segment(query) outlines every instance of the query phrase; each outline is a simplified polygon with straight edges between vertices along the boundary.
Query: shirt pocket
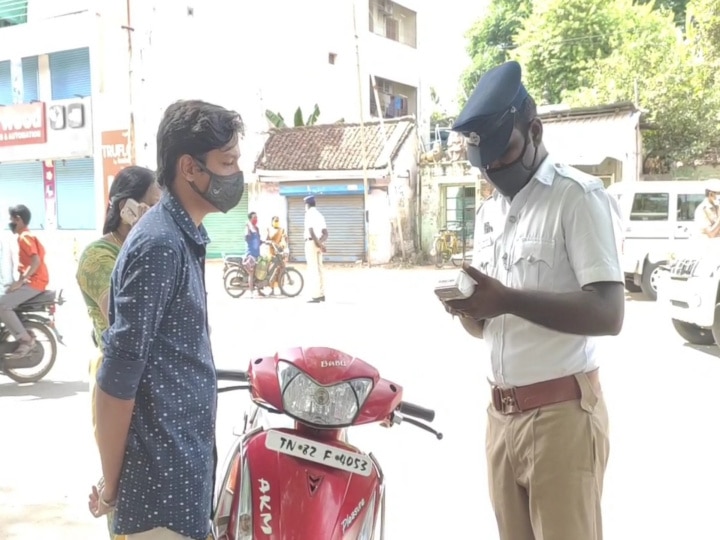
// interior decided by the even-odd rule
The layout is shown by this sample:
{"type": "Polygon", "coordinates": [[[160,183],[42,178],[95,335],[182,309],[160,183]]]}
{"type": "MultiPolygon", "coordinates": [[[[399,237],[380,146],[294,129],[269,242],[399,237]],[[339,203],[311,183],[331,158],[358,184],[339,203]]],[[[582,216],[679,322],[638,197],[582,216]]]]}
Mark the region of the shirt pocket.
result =
{"type": "Polygon", "coordinates": [[[515,244],[512,260],[512,266],[511,270],[512,278],[511,287],[533,290],[551,290],[553,285],[553,270],[555,254],[555,239],[522,238],[515,244]]]}
{"type": "Polygon", "coordinates": [[[496,242],[490,233],[481,237],[475,248],[473,256],[473,266],[488,276],[495,277],[496,265],[496,257],[495,253],[496,247],[496,242]]]}

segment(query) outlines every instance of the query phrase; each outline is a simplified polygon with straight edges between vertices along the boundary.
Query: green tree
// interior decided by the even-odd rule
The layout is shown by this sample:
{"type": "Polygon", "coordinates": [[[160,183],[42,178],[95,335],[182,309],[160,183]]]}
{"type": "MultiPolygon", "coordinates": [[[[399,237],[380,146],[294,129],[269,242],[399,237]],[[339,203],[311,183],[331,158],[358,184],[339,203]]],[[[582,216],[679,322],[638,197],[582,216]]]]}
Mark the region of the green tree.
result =
{"type": "Polygon", "coordinates": [[[664,9],[674,13],[674,20],[677,25],[680,26],[684,25],[688,0],[639,0],[638,4],[648,4],[657,9],[664,9]]]}
{"type": "Polygon", "coordinates": [[[653,10],[652,5],[636,5],[625,12],[626,22],[633,30],[632,40],[622,40],[611,54],[595,63],[584,73],[587,81],[583,88],[563,91],[562,101],[573,106],[585,106],[606,104],[623,101],[634,101],[646,112],[645,121],[653,128],[643,133],[644,154],[669,167],[673,161],[688,161],[703,155],[718,133],[718,101],[714,70],[709,70],[688,44],[675,24],[675,15],[669,12],[653,10]]]}
{"type": "Polygon", "coordinates": [[[688,41],[695,47],[695,53],[702,57],[705,62],[716,66],[720,65],[720,7],[717,0],[693,0],[688,4],[687,21],[687,31],[688,41]]]}
{"type": "Polygon", "coordinates": [[[512,56],[524,66],[524,79],[529,91],[541,102],[559,103],[563,92],[588,87],[592,83],[591,71],[597,62],[607,57],[625,41],[632,39],[633,30],[626,19],[626,13],[633,8],[632,0],[536,0],[531,17],[527,19],[515,38],[519,45],[512,56]]]}
{"type": "Polygon", "coordinates": [[[459,100],[461,107],[474,89],[481,75],[490,69],[508,60],[510,52],[516,45],[515,37],[518,31],[522,26],[525,19],[532,11],[532,0],[493,0],[490,5],[486,16],[476,21],[466,33],[467,49],[471,62],[462,75],[461,80],[462,91],[459,100]]]}
{"type": "Polygon", "coordinates": [[[433,104],[433,108],[430,120],[431,127],[438,126],[443,127],[451,123],[454,117],[450,115],[442,103],[439,95],[434,87],[430,87],[430,97],[433,104]]]}

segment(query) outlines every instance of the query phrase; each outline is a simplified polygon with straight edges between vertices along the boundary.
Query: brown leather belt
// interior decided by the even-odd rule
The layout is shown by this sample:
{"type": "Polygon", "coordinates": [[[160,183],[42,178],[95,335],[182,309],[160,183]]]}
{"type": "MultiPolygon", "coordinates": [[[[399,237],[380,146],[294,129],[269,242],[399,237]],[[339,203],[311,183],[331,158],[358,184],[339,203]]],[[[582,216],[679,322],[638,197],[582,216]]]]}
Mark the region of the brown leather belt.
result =
{"type": "MultiPolygon", "coordinates": [[[[495,409],[503,414],[516,414],[535,409],[540,407],[582,398],[580,387],[574,374],[564,377],[518,387],[502,388],[496,385],[491,385],[492,404],[495,409]]],[[[590,384],[600,393],[599,369],[586,373],[590,384]]]]}

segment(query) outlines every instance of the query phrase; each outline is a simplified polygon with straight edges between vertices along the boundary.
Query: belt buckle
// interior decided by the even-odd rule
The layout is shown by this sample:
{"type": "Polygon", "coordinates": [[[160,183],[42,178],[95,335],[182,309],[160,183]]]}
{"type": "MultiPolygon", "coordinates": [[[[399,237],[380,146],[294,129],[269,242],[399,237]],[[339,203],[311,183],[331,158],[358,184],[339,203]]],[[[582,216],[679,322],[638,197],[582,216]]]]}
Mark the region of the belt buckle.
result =
{"type": "Polygon", "coordinates": [[[494,408],[503,414],[512,414],[522,412],[518,404],[514,386],[513,388],[504,389],[497,386],[493,385],[492,390],[492,400],[494,408]]]}

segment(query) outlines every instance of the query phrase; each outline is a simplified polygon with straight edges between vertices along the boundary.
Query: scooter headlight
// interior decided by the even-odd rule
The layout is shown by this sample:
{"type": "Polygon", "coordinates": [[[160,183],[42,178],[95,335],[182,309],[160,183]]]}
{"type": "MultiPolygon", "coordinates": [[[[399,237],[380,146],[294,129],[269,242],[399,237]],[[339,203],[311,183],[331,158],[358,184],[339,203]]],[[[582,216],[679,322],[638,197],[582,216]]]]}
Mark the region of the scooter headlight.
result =
{"type": "Polygon", "coordinates": [[[319,384],[305,373],[288,362],[280,362],[278,366],[278,374],[284,409],[288,415],[308,424],[320,427],[342,427],[351,425],[371,391],[373,384],[372,379],[364,378],[358,378],[332,385],[326,386],[319,384]]]}

